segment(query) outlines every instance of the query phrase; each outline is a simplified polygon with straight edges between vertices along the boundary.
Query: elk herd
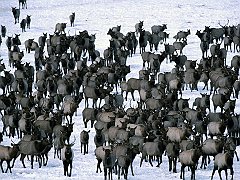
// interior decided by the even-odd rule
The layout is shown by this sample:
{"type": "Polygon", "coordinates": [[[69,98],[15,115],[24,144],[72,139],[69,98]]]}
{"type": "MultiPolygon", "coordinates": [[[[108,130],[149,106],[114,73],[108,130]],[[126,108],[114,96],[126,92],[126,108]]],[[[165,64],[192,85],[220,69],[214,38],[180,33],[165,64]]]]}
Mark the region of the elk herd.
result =
{"type": "MultiPolygon", "coordinates": [[[[94,151],[97,160],[96,173],[101,172],[101,163],[103,162],[104,179],[111,179],[114,173],[127,179],[129,167],[134,176],[133,160],[140,154],[140,167],[144,168],[144,164],[148,161],[152,167],[157,159],[157,167],[161,166],[163,154],[168,157],[170,171],[174,173],[178,172],[177,163],[181,164],[180,179],[185,178],[185,167],[189,167],[191,171],[191,180],[196,178],[199,170],[207,167],[213,156],[214,164],[211,179],[217,169],[221,179],[221,171],[229,169],[233,180],[233,159],[236,154],[237,159],[236,146],[240,145],[240,114],[234,113],[240,89],[239,73],[240,61],[240,55],[235,54],[231,60],[227,60],[227,52],[240,53],[240,25],[220,25],[217,29],[206,25],[204,30],[197,30],[196,35],[199,39],[199,46],[202,52],[202,56],[200,61],[189,60],[184,53],[184,47],[188,45],[188,39],[192,32],[188,29],[173,35],[174,43],[169,44],[170,34],[166,32],[167,24],[153,25],[150,32],[144,28],[144,21],[140,21],[126,34],[121,33],[121,25],[110,28],[106,35],[110,36],[109,45],[104,51],[102,56],[95,46],[96,34],[89,34],[87,30],[80,31],[74,35],[67,35],[65,30],[69,23],[57,23],[52,34],[43,33],[37,40],[27,39],[23,44],[18,37],[22,34],[15,34],[15,37],[6,37],[7,28],[1,24],[0,42],[5,39],[8,52],[8,59],[0,59],[0,87],[1,91],[0,100],[0,110],[3,128],[0,134],[0,142],[6,138],[16,137],[19,141],[8,146],[0,144],[0,163],[2,172],[12,171],[15,161],[19,155],[24,168],[24,156],[30,156],[32,169],[35,156],[40,166],[47,166],[49,150],[54,149],[54,157],[63,161],[64,175],[68,176],[72,175],[74,153],[72,148],[77,138],[81,144],[79,148],[84,155],[89,153],[88,147],[89,141],[93,141],[96,147],[94,151]],[[135,56],[140,51],[139,65],[142,61],[142,67],[137,77],[126,78],[131,71],[128,60],[135,56]],[[187,92],[198,91],[201,83],[205,83],[202,91],[207,91],[194,99],[191,107],[189,99],[183,98],[183,92],[190,88],[187,92]],[[83,124],[84,128],[92,128],[95,133],[94,138],[89,135],[90,130],[82,130],[79,134],[79,138],[74,137],[74,141],[70,143],[74,127],[79,123],[83,124]],[[174,68],[169,72],[159,71],[163,61],[174,64],[174,68]],[[24,53],[29,53],[33,55],[34,63],[25,62],[24,53]],[[83,98],[85,102],[81,118],[76,115],[83,98]],[[3,161],[7,161],[7,169],[3,169],[3,161]],[[137,101],[137,107],[132,107],[132,101],[137,101]],[[7,70],[7,66],[11,67],[12,72],[7,70]],[[159,49],[164,49],[161,53],[159,49]]],[[[15,23],[19,23],[20,11],[27,9],[27,0],[19,0],[19,9],[12,7],[15,23]]],[[[31,15],[20,22],[23,34],[26,26],[30,29],[31,15]]],[[[74,28],[75,12],[69,16],[70,28],[74,28]]]]}

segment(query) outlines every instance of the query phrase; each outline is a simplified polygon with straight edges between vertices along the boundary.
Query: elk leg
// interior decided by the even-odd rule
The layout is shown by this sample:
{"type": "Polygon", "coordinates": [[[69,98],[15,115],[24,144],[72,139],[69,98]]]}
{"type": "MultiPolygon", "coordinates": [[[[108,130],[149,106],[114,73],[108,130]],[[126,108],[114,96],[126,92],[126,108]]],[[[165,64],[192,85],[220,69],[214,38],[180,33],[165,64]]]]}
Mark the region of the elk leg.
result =
{"type": "Polygon", "coordinates": [[[24,168],[26,168],[24,161],[24,159],[26,155],[22,154],[21,155],[20,160],[21,160],[24,168]]]}
{"type": "Polygon", "coordinates": [[[4,172],[2,165],[3,161],[3,160],[1,160],[0,163],[1,168],[2,172],[3,174],[4,172]]]}

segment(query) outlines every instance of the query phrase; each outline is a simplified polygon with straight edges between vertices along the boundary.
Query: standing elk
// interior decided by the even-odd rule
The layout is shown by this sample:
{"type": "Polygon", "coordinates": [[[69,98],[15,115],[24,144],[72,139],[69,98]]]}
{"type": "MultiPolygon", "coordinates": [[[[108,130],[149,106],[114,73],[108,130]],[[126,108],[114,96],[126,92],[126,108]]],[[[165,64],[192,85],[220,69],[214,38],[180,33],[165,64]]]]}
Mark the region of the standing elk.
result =
{"type": "Polygon", "coordinates": [[[1,35],[4,39],[6,35],[7,30],[6,27],[6,26],[1,25],[1,35]]]}
{"type": "Polygon", "coordinates": [[[140,33],[143,29],[143,22],[145,21],[141,21],[135,25],[135,31],[137,37],[139,32],[140,33]]]}
{"type": "Polygon", "coordinates": [[[26,28],[25,30],[27,22],[26,19],[22,19],[22,21],[20,23],[20,27],[22,30],[22,32],[26,32],[26,28]]]}
{"type": "Polygon", "coordinates": [[[185,175],[185,170],[184,170],[186,166],[190,167],[191,171],[191,180],[195,180],[195,174],[196,166],[198,163],[198,161],[201,155],[201,153],[199,149],[192,149],[184,151],[179,154],[179,158],[181,165],[181,170],[180,179],[185,179],[184,173],[185,175]]]}
{"type": "Polygon", "coordinates": [[[177,42],[177,40],[182,41],[180,40],[186,41],[187,40],[187,36],[190,35],[190,29],[186,30],[188,31],[180,31],[176,34],[178,35],[176,35],[172,38],[176,39],[177,42]]]}
{"type": "Polygon", "coordinates": [[[84,156],[86,154],[88,154],[88,148],[89,138],[89,134],[90,130],[88,131],[83,130],[80,134],[80,138],[81,148],[81,154],[82,152],[82,148],[84,148],[83,152],[84,156]]]}
{"type": "Polygon", "coordinates": [[[74,12],[69,16],[71,27],[74,26],[75,16],[75,12],[74,12]]]}
{"type": "Polygon", "coordinates": [[[27,28],[30,29],[31,17],[31,15],[27,15],[26,20],[27,28]]]}
{"type": "Polygon", "coordinates": [[[21,140],[19,143],[19,147],[21,156],[20,159],[22,162],[24,168],[26,168],[24,161],[24,159],[26,155],[30,155],[31,157],[31,169],[33,169],[34,156],[37,156],[38,158],[39,168],[41,168],[42,164],[42,153],[47,147],[48,149],[49,144],[51,144],[48,139],[43,139],[45,140],[37,140],[27,141],[21,140]]]}
{"type": "Polygon", "coordinates": [[[53,32],[57,33],[61,33],[62,35],[62,31],[65,35],[65,31],[66,25],[68,23],[57,23],[55,27],[55,31],[53,32]]]}
{"type": "Polygon", "coordinates": [[[72,147],[74,144],[74,142],[70,144],[65,144],[61,151],[61,158],[63,163],[64,169],[64,175],[67,176],[71,177],[72,171],[72,162],[74,157],[74,153],[72,149],[72,147]]]}
{"type": "Polygon", "coordinates": [[[217,169],[219,174],[220,179],[222,179],[221,175],[221,171],[225,169],[226,179],[228,179],[227,176],[227,169],[230,169],[231,177],[232,180],[233,178],[233,173],[234,175],[233,166],[233,159],[232,155],[228,152],[224,152],[226,153],[220,153],[215,156],[214,164],[214,168],[212,173],[211,180],[213,179],[214,174],[217,169]]]}
{"type": "Polygon", "coordinates": [[[154,25],[151,27],[152,33],[153,34],[159,34],[160,32],[165,30],[166,28],[167,30],[167,24],[163,24],[161,25],[154,25]]]}
{"type": "Polygon", "coordinates": [[[12,147],[8,146],[6,146],[0,145],[0,162],[2,173],[4,173],[3,167],[2,165],[3,161],[6,161],[7,163],[7,168],[5,172],[5,174],[8,170],[9,168],[10,173],[12,173],[11,169],[12,167],[10,165],[11,160],[17,158],[17,157],[19,154],[19,144],[12,144],[12,147]]]}
{"type": "Polygon", "coordinates": [[[25,7],[27,10],[27,0],[19,0],[19,10],[21,5],[23,10],[25,7]]]}
{"type": "Polygon", "coordinates": [[[15,8],[17,7],[12,7],[12,12],[15,20],[15,24],[18,23],[19,23],[20,11],[20,9],[15,8]]]}

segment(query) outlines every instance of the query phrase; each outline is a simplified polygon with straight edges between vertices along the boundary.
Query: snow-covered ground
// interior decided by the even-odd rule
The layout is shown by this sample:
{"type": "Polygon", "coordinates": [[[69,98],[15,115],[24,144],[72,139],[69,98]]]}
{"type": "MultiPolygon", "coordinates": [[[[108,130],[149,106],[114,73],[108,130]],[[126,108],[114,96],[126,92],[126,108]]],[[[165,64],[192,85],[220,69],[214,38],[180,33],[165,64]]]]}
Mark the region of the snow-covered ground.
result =
{"type": "MultiPolygon", "coordinates": [[[[239,0],[207,0],[203,1],[195,0],[188,1],[182,0],[133,0],[129,1],[125,0],[41,0],[27,0],[28,5],[28,9],[21,10],[20,21],[28,15],[32,17],[31,29],[26,32],[22,33],[19,24],[14,24],[14,19],[11,11],[11,7],[18,7],[18,0],[0,0],[0,24],[6,26],[7,30],[7,35],[10,36],[21,33],[20,37],[21,42],[33,37],[37,41],[39,36],[43,33],[53,34],[56,23],[67,22],[67,26],[66,31],[71,35],[78,34],[79,31],[87,30],[91,34],[96,34],[96,49],[102,53],[109,45],[110,36],[107,35],[108,29],[121,24],[121,32],[125,34],[130,31],[135,31],[134,25],[144,19],[144,29],[150,31],[153,25],[167,24],[167,28],[166,32],[170,33],[170,37],[167,41],[171,44],[174,40],[173,37],[178,31],[190,29],[191,33],[188,38],[188,44],[182,52],[191,60],[201,60],[201,52],[199,47],[200,41],[195,34],[197,30],[203,30],[205,26],[219,27],[219,23],[224,25],[229,21],[229,25],[238,25],[240,18],[239,10],[240,6],[239,0]],[[69,16],[72,12],[76,13],[75,27],[70,27],[69,16]]],[[[83,100],[73,121],[75,122],[73,135],[78,139],[73,147],[75,155],[73,165],[73,171],[71,179],[79,179],[83,180],[96,179],[103,179],[103,173],[96,173],[96,161],[94,153],[95,146],[93,140],[95,130],[90,128],[90,137],[89,154],[85,155],[80,153],[80,146],[79,137],[80,133],[84,128],[81,113],[84,107],[84,102],[83,100]]],[[[34,163],[34,169],[30,169],[30,163],[25,159],[26,169],[23,168],[21,163],[18,158],[11,174],[4,174],[0,173],[0,179],[69,179],[63,176],[63,166],[61,160],[53,158],[53,149],[49,154],[49,161],[47,166],[39,169],[37,163],[34,163]]],[[[177,173],[168,172],[168,163],[166,155],[163,158],[163,162],[159,168],[155,167],[151,167],[148,163],[144,163],[140,169],[139,165],[141,156],[139,154],[134,161],[134,168],[135,176],[129,174],[128,179],[144,180],[148,178],[155,179],[180,179],[180,165],[178,162],[177,173]]],[[[137,48],[137,54],[127,60],[127,64],[131,66],[131,73],[126,77],[138,77],[138,72],[142,67],[142,59],[137,48]]],[[[213,161],[205,170],[197,168],[196,173],[196,179],[203,180],[210,179],[213,167],[213,161]]],[[[5,42],[6,38],[3,38],[3,42],[0,48],[0,55],[4,62],[8,65],[8,54],[5,42]]],[[[200,96],[200,92],[204,93],[208,91],[189,92],[188,90],[183,92],[183,98],[190,98],[190,105],[195,97],[200,96]]],[[[240,163],[234,159],[234,179],[240,179],[240,163]]],[[[161,71],[170,71],[174,64],[169,62],[168,64],[164,61],[161,66],[161,71]]],[[[34,56],[32,51],[30,54],[25,53],[23,61],[34,63],[34,56]]],[[[229,52],[227,59],[228,65],[234,54],[229,52]]],[[[9,145],[11,141],[5,137],[2,144],[9,145]]],[[[236,112],[240,114],[239,100],[237,100],[236,112]]],[[[190,179],[190,172],[186,172],[186,179],[190,179]]],[[[217,171],[213,179],[219,179],[217,171]]],[[[165,46],[160,45],[160,52],[165,46]]],[[[21,50],[24,50],[24,46],[20,45],[21,50]]],[[[129,101],[124,103],[129,106],[129,101]]],[[[0,130],[3,125],[0,122],[0,130]]],[[[115,180],[118,176],[113,175],[115,180]]],[[[16,138],[12,141],[17,142],[16,138]]],[[[199,87],[201,90],[202,83],[199,87]]],[[[238,147],[238,154],[240,150],[238,147]]]]}

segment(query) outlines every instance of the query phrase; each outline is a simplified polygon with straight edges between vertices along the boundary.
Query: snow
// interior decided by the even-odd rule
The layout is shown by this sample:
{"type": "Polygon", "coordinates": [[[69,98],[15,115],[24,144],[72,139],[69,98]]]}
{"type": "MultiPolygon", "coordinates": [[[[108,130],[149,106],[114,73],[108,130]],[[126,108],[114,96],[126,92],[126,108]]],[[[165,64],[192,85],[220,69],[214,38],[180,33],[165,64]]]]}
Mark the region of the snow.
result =
{"type": "MultiPolygon", "coordinates": [[[[167,41],[171,44],[174,40],[173,37],[178,31],[190,29],[192,34],[188,37],[188,44],[182,52],[191,60],[201,60],[201,52],[199,47],[200,41],[195,34],[197,30],[203,30],[205,26],[219,27],[219,23],[224,25],[229,21],[229,25],[238,25],[240,17],[239,11],[240,5],[239,0],[207,0],[203,1],[195,0],[188,1],[182,0],[133,0],[129,1],[125,0],[50,0],[27,0],[28,5],[28,9],[21,10],[20,20],[30,14],[32,21],[31,28],[22,34],[19,23],[14,25],[14,19],[11,11],[11,7],[18,7],[18,0],[1,0],[0,5],[0,24],[6,26],[8,36],[21,33],[20,39],[22,43],[29,38],[33,38],[37,41],[39,36],[43,33],[53,34],[56,23],[67,22],[66,32],[71,35],[78,34],[79,31],[87,30],[91,34],[96,34],[96,49],[102,53],[109,45],[110,36],[107,35],[108,29],[121,24],[121,32],[125,34],[130,31],[135,31],[134,25],[144,19],[144,29],[150,31],[153,25],[167,24],[167,28],[166,32],[170,33],[170,37],[167,41]],[[72,12],[76,12],[75,27],[70,27],[69,16],[72,12]]],[[[103,179],[103,173],[96,173],[96,161],[94,153],[95,146],[93,140],[95,130],[90,127],[90,135],[89,154],[85,155],[80,153],[80,143],[79,141],[80,133],[84,128],[81,113],[84,107],[84,99],[78,109],[77,116],[74,116],[73,122],[75,122],[73,135],[77,138],[76,142],[73,148],[75,155],[73,165],[72,178],[64,178],[62,161],[58,159],[53,159],[53,148],[49,154],[49,161],[47,167],[38,168],[38,163],[34,162],[34,168],[30,169],[30,162],[25,158],[26,168],[23,168],[19,158],[17,160],[11,174],[9,173],[0,173],[0,179],[79,179],[84,180],[95,179],[103,179]]],[[[135,176],[132,176],[129,172],[128,179],[144,180],[148,178],[155,179],[180,179],[180,162],[177,166],[177,173],[168,172],[168,161],[166,156],[163,156],[163,162],[159,168],[150,166],[149,163],[143,162],[141,169],[139,166],[141,155],[138,155],[134,162],[134,168],[135,176]]],[[[127,60],[127,64],[131,66],[131,72],[126,78],[138,77],[138,72],[142,67],[142,59],[137,48],[137,54],[127,60]]],[[[206,169],[196,169],[196,179],[203,180],[210,179],[213,167],[213,160],[206,169]]],[[[190,98],[190,105],[195,97],[200,96],[199,92],[206,93],[206,90],[195,91],[191,92],[187,90],[183,92],[183,98],[190,98]]],[[[5,43],[5,38],[3,38],[3,42],[0,48],[0,54],[5,63],[8,64],[8,55],[5,43]]],[[[240,179],[240,165],[234,157],[234,179],[240,179]]],[[[164,61],[161,66],[161,71],[170,71],[175,64],[164,61]]],[[[26,53],[22,61],[34,63],[33,51],[29,54],[26,53]]],[[[10,141],[6,136],[1,144],[9,145],[10,141]]],[[[229,52],[227,59],[228,65],[234,54],[229,52]]],[[[239,100],[237,100],[236,114],[240,112],[239,104],[239,100]]],[[[186,179],[190,179],[190,172],[186,171],[185,175],[186,179]]],[[[215,174],[213,179],[219,179],[218,173],[215,174]]],[[[124,104],[129,105],[130,96],[128,96],[128,101],[124,104]]],[[[163,51],[164,46],[160,45],[160,51],[163,51]]],[[[204,85],[199,83],[199,90],[204,85]]],[[[13,141],[18,143],[18,139],[14,138],[13,141]]],[[[20,45],[21,50],[24,50],[24,46],[20,45]]],[[[118,176],[113,175],[114,180],[118,176]]],[[[225,176],[223,171],[221,176],[225,176]]],[[[238,154],[240,150],[238,147],[238,154]]],[[[6,165],[4,162],[4,169],[6,165]]]]}

